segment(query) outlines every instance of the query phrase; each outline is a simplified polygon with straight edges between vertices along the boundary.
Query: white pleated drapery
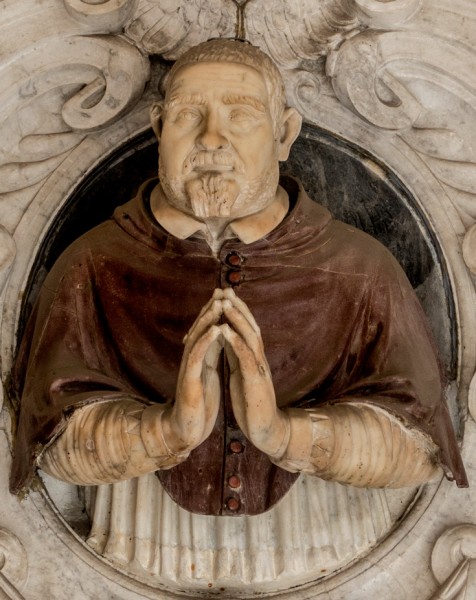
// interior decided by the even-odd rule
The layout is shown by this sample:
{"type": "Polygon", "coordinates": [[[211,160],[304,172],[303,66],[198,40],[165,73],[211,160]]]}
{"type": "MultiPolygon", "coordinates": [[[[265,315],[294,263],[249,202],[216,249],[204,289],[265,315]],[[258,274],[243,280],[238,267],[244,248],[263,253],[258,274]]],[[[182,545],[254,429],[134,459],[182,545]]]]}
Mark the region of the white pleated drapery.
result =
{"type": "Polygon", "coordinates": [[[169,497],[153,473],[136,479],[90,488],[88,503],[92,521],[88,543],[95,551],[138,575],[149,575],[173,583],[191,586],[213,585],[240,586],[273,582],[273,587],[285,582],[310,580],[342,566],[374,545],[390,529],[392,522],[384,490],[357,488],[302,475],[282,500],[264,514],[253,516],[206,516],[193,514],[181,508],[169,497]]]}

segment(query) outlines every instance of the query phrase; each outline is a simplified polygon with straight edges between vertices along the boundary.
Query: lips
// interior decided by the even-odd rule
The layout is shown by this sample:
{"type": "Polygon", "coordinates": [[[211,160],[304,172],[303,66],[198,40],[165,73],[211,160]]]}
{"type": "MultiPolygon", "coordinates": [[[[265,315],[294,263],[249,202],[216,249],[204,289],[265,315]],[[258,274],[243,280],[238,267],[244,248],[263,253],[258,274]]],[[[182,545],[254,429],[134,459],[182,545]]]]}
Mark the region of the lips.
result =
{"type": "Polygon", "coordinates": [[[233,170],[233,165],[228,165],[214,164],[209,163],[207,164],[201,164],[194,166],[193,170],[197,172],[228,172],[233,170]]]}
{"type": "Polygon", "coordinates": [[[240,165],[240,161],[228,151],[219,150],[214,152],[200,151],[194,153],[185,161],[185,172],[215,172],[222,173],[237,170],[240,165]]]}

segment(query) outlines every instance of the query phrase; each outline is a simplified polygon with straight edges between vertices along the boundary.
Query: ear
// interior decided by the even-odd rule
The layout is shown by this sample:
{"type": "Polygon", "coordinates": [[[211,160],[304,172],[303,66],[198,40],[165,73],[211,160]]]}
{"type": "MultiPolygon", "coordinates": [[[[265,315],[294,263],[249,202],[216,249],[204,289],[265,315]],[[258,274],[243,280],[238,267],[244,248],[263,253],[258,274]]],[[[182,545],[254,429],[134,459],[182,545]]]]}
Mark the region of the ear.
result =
{"type": "Polygon", "coordinates": [[[164,102],[162,101],[158,101],[153,104],[150,109],[150,119],[152,128],[159,142],[160,142],[161,133],[162,127],[162,118],[164,102]]]}
{"type": "Polygon", "coordinates": [[[300,132],[302,123],[302,118],[295,108],[287,107],[284,111],[282,119],[282,123],[280,133],[280,139],[278,140],[279,146],[279,151],[278,155],[279,161],[286,161],[289,155],[290,149],[300,132]]]}

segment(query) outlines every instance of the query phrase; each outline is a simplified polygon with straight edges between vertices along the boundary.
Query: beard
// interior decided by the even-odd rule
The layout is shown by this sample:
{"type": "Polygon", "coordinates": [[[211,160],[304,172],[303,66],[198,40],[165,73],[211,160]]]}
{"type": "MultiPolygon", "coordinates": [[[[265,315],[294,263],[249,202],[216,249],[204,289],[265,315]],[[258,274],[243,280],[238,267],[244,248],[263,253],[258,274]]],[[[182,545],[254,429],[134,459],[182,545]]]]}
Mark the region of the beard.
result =
{"type": "Polygon", "coordinates": [[[259,177],[252,180],[247,180],[244,165],[228,153],[221,151],[215,153],[195,152],[184,162],[184,174],[177,177],[169,177],[159,158],[159,176],[163,190],[170,204],[182,211],[192,215],[201,220],[209,218],[238,218],[257,212],[266,206],[275,196],[279,181],[279,171],[278,160],[259,177]],[[231,171],[214,171],[211,165],[228,166],[232,167],[231,171]],[[211,166],[209,171],[194,171],[195,167],[206,164],[211,166]]]}
{"type": "Polygon", "coordinates": [[[233,180],[225,179],[222,174],[213,173],[206,173],[199,177],[188,181],[184,185],[185,191],[191,206],[193,214],[198,218],[204,219],[206,218],[221,217],[225,218],[230,216],[233,207],[239,194],[239,188],[237,182],[233,180]]]}

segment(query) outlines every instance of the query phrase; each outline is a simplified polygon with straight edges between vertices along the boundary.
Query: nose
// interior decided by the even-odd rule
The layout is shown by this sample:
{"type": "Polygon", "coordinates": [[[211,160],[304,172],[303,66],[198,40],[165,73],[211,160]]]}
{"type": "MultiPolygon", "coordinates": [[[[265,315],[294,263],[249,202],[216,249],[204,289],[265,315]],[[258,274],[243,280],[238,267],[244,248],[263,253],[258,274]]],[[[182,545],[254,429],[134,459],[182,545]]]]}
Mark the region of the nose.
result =
{"type": "Polygon", "coordinates": [[[229,144],[229,142],[224,131],[223,125],[217,113],[210,112],[202,123],[202,127],[197,140],[199,146],[206,150],[217,150],[226,148],[229,144]]]}

